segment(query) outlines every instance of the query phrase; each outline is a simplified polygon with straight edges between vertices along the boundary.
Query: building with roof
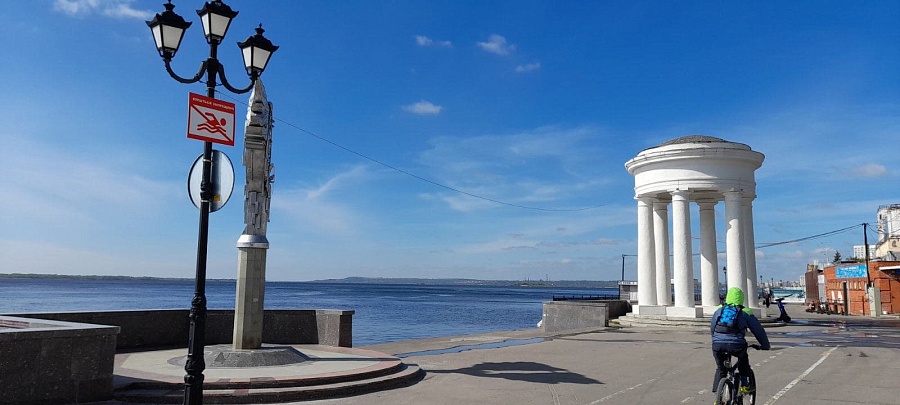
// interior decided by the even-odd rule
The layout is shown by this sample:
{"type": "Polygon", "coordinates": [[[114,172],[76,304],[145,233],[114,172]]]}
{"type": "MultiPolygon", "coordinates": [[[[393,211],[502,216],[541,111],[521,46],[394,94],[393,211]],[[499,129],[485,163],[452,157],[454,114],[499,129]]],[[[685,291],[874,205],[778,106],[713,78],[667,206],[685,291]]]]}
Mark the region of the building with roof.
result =
{"type": "Polygon", "coordinates": [[[885,315],[900,314],[900,261],[872,261],[867,263],[840,263],[825,267],[822,271],[822,280],[824,293],[815,300],[814,304],[823,304],[834,311],[851,315],[885,315]],[[867,287],[870,283],[873,288],[867,293],[867,287]]]}
{"type": "Polygon", "coordinates": [[[638,304],[632,308],[635,315],[659,315],[696,318],[712,312],[719,303],[719,288],[715,217],[717,203],[724,201],[726,223],[726,274],[728,287],[741,287],[749,299],[745,306],[759,310],[756,299],[757,294],[752,202],[756,197],[755,170],[761,166],[765,156],[744,144],[704,135],[692,135],[674,139],[642,151],[624,166],[635,178],[635,196],[638,214],[638,304]],[[697,307],[694,297],[690,206],[692,202],[698,204],[700,229],[701,305],[697,307]],[[672,262],[670,267],[669,212],[670,204],[672,208],[672,262]],[[669,287],[670,279],[674,280],[674,301],[669,287]]]}

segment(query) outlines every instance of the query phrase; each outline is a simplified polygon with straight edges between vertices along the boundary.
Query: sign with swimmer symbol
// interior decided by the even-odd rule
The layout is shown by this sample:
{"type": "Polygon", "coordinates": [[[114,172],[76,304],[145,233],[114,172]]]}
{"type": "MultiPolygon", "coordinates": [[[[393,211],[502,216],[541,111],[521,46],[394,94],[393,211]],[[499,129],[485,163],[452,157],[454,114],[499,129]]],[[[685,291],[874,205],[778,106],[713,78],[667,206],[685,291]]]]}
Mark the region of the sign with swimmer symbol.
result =
{"type": "Polygon", "coordinates": [[[187,138],[234,146],[235,118],[235,104],[229,102],[208,97],[193,93],[189,93],[189,113],[187,138]]]}

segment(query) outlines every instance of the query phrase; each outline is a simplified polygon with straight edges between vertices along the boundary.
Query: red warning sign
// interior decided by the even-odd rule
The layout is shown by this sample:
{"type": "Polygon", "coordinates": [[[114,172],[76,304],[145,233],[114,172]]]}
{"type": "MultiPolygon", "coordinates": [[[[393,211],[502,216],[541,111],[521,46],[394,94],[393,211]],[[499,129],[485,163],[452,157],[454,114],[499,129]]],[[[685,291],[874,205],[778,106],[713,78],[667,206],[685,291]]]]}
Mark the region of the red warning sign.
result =
{"type": "Polygon", "coordinates": [[[235,116],[235,104],[229,102],[208,97],[193,93],[189,93],[189,110],[187,138],[234,146],[235,116]]]}

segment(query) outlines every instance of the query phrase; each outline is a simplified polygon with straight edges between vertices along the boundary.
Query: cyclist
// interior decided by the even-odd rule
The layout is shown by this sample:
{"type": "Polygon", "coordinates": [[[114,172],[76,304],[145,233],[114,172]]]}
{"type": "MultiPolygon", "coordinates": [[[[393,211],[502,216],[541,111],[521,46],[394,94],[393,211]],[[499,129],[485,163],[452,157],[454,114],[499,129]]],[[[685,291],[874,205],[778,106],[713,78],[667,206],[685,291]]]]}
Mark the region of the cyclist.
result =
{"type": "Polygon", "coordinates": [[[727,375],[727,371],[722,364],[728,356],[735,356],[738,360],[737,364],[742,380],[742,391],[751,392],[756,387],[749,387],[750,366],[747,352],[748,344],[745,338],[745,333],[748,328],[759,342],[761,350],[770,350],[770,345],[765,330],[749,309],[743,307],[744,299],[744,293],[740,288],[732,287],[727,292],[725,299],[725,304],[719,307],[712,316],[710,330],[712,337],[712,349],[717,368],[714,379],[712,390],[715,394],[720,379],[727,375]]]}

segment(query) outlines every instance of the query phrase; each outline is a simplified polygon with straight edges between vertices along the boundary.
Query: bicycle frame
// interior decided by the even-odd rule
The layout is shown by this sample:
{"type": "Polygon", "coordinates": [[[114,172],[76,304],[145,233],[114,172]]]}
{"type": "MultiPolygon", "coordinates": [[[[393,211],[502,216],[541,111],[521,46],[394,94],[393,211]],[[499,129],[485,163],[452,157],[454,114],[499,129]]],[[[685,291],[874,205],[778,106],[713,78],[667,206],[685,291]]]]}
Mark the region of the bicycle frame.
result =
{"type": "MultiPolygon", "coordinates": [[[[716,400],[718,405],[742,405],[745,396],[740,389],[743,385],[741,375],[736,362],[732,364],[733,355],[730,355],[724,360],[723,365],[727,371],[727,375],[720,380],[717,387],[716,400]]],[[[755,392],[751,392],[745,395],[749,398],[749,405],[755,405],[756,396],[755,392]]],[[[755,385],[755,377],[751,368],[749,379],[751,387],[755,385]]]]}

